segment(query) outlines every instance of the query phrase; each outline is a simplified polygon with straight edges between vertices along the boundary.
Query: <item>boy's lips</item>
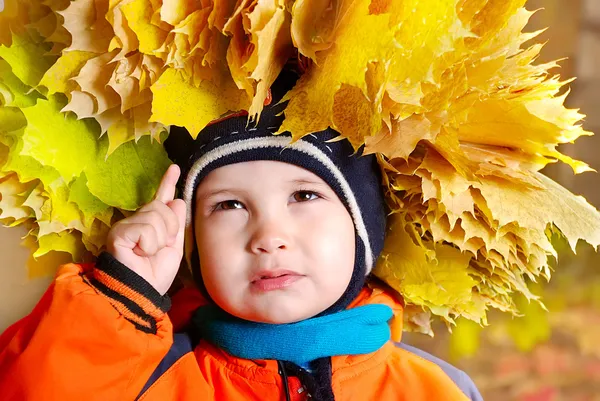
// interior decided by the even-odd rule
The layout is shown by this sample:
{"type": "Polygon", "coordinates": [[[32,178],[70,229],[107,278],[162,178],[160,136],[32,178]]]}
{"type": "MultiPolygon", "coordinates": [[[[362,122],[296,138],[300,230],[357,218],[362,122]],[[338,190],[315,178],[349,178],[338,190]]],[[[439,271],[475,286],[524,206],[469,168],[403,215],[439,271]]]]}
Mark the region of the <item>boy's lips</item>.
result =
{"type": "Polygon", "coordinates": [[[269,291],[281,289],[291,285],[305,276],[290,270],[262,270],[255,275],[251,281],[252,287],[260,291],[269,291]]]}

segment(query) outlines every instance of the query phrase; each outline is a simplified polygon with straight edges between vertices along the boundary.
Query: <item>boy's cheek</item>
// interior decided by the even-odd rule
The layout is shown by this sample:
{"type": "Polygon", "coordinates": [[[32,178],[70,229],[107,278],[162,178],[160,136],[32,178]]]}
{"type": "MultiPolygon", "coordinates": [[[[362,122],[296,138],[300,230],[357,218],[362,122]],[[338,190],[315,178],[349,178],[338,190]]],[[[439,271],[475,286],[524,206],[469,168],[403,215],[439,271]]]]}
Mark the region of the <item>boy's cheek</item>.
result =
{"type": "Polygon", "coordinates": [[[237,248],[244,239],[244,232],[234,225],[224,226],[220,224],[207,224],[200,227],[196,231],[196,244],[199,250],[203,250],[208,253],[214,249],[237,248]]]}

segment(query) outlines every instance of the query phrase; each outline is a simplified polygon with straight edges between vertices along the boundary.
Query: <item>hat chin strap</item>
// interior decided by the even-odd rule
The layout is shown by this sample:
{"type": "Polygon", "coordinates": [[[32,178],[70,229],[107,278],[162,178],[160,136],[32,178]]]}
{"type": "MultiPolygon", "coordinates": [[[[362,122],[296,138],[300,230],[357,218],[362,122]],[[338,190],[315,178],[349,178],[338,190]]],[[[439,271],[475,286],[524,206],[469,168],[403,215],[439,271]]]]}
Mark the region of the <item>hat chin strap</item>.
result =
{"type": "Polygon", "coordinates": [[[316,316],[322,316],[335,313],[345,309],[353,302],[360,293],[366,282],[366,264],[364,258],[364,247],[360,238],[356,235],[356,243],[355,247],[356,251],[353,273],[347,288],[340,298],[335,303],[325,310],[316,316]]]}

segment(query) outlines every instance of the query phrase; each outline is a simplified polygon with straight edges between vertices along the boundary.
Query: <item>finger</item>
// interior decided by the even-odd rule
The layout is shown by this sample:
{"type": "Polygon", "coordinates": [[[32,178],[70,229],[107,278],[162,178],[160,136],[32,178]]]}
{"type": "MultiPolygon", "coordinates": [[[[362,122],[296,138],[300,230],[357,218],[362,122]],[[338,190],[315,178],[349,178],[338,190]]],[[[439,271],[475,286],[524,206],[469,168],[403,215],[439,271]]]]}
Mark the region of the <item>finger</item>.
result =
{"type": "Polygon", "coordinates": [[[168,235],[168,231],[164,217],[156,210],[149,210],[144,212],[138,212],[133,216],[121,222],[121,225],[126,226],[130,226],[140,224],[152,226],[156,234],[157,246],[161,249],[166,246],[166,245],[169,240],[168,235]]]}
{"type": "Polygon", "coordinates": [[[140,223],[135,223],[133,224],[127,224],[120,227],[120,235],[126,243],[130,244],[129,246],[138,256],[147,257],[155,254],[160,250],[158,243],[156,231],[152,225],[140,223]]]}
{"type": "Polygon", "coordinates": [[[185,232],[186,216],[186,205],[184,201],[180,199],[175,199],[167,204],[168,206],[173,212],[177,216],[178,222],[178,230],[175,241],[173,247],[180,251],[183,255],[184,241],[185,232]]]}
{"type": "Polygon", "coordinates": [[[167,240],[170,244],[174,241],[179,229],[179,222],[178,217],[170,208],[170,207],[163,203],[156,200],[146,205],[139,210],[138,213],[141,214],[149,212],[158,213],[161,217],[166,228],[167,240]]]}
{"type": "Polygon", "coordinates": [[[166,171],[156,192],[154,199],[159,201],[165,204],[173,200],[175,196],[176,186],[178,180],[180,175],[180,169],[176,164],[172,164],[166,171]]]}

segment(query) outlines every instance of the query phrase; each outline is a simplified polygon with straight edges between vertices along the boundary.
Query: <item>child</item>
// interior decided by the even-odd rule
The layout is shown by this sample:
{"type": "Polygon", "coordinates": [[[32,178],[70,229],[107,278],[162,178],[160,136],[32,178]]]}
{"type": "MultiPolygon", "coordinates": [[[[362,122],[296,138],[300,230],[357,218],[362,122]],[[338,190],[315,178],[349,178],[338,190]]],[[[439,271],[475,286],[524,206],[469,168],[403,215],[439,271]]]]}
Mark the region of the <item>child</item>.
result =
{"type": "Polygon", "coordinates": [[[282,106],[267,106],[257,126],[249,126],[246,116],[236,115],[209,126],[199,134],[194,153],[184,167],[183,200],[174,199],[179,172],[173,165],[165,174],[154,200],[114,226],[109,234],[107,250],[94,265],[65,265],[32,313],[8,329],[0,338],[0,392],[2,400],[307,400],[478,400],[482,399],[466,374],[431,356],[395,341],[402,312],[401,303],[380,285],[365,283],[383,245],[386,215],[379,168],[374,157],[357,155],[348,141],[327,141],[337,136],[332,130],[316,133],[291,144],[288,135],[274,136],[282,120],[282,106]],[[175,277],[184,253],[200,291],[208,301],[203,306],[196,291],[184,290],[171,301],[166,294],[175,277]]]}

